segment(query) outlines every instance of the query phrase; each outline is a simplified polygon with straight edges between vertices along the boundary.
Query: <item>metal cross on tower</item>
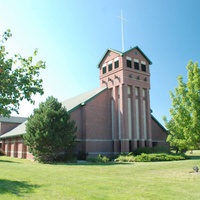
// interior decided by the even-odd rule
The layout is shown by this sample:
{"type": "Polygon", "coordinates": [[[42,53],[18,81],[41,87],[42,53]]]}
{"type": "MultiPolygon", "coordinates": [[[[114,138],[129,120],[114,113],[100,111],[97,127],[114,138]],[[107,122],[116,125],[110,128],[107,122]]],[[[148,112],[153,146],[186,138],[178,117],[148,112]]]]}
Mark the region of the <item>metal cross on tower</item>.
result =
{"type": "Polygon", "coordinates": [[[125,20],[127,19],[123,18],[123,13],[121,9],[121,16],[115,16],[118,17],[121,21],[121,29],[122,43],[122,52],[124,52],[124,39],[123,26],[123,21],[127,21],[125,20]]]}

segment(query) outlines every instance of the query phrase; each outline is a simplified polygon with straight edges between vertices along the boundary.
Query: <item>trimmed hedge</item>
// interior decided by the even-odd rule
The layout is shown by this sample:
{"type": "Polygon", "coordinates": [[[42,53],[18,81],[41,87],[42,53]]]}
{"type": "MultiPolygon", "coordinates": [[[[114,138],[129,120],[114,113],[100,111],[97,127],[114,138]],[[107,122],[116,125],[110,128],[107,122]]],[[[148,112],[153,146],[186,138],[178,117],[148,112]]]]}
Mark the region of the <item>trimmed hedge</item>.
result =
{"type": "Polygon", "coordinates": [[[165,161],[171,161],[184,160],[189,158],[186,155],[182,154],[166,154],[168,153],[147,154],[143,153],[140,155],[135,156],[131,153],[127,154],[122,154],[118,156],[115,160],[117,162],[148,162],[165,161]]]}
{"type": "Polygon", "coordinates": [[[183,160],[188,159],[186,158],[188,157],[183,154],[173,155],[175,154],[168,154],[164,153],[160,154],[146,154],[144,153],[135,157],[135,162],[148,162],[163,161],[172,161],[183,160]]]}

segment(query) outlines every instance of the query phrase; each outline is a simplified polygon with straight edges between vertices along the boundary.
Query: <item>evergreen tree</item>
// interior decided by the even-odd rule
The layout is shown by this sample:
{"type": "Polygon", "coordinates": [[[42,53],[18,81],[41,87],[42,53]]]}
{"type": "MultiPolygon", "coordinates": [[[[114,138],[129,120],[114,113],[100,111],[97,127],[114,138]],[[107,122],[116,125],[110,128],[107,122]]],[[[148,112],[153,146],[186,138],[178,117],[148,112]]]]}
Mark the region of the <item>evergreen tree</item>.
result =
{"type": "Polygon", "coordinates": [[[36,160],[40,162],[51,162],[60,159],[65,159],[71,155],[73,148],[75,144],[75,134],[76,130],[75,121],[70,120],[70,116],[66,109],[59,103],[57,99],[51,96],[47,98],[45,102],[41,103],[38,108],[34,110],[33,114],[28,118],[26,125],[26,133],[24,136],[25,144],[29,147],[29,151],[32,153],[36,160]]]}
{"type": "Polygon", "coordinates": [[[188,79],[186,83],[183,82],[183,77],[181,76],[178,77],[178,87],[174,89],[176,93],[170,92],[170,96],[172,100],[172,107],[170,110],[171,120],[168,121],[166,117],[163,117],[164,121],[165,121],[165,125],[169,131],[169,134],[167,140],[171,146],[176,146],[179,150],[188,149],[192,150],[200,147],[200,70],[198,66],[198,63],[194,63],[190,61],[187,66],[188,76],[187,74],[188,79]]]}

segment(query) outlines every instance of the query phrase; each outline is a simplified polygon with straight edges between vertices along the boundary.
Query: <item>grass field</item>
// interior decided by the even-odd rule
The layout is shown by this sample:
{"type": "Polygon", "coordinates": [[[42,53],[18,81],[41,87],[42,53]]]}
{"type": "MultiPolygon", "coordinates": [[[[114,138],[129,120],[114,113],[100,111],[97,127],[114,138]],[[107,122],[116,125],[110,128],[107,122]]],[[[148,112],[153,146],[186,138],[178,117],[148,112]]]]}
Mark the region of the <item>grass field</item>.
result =
{"type": "Polygon", "coordinates": [[[197,165],[200,168],[199,152],[194,152],[193,159],[182,161],[146,163],[115,163],[101,164],[96,163],[62,164],[41,164],[26,160],[0,156],[0,199],[3,200],[22,199],[33,200],[46,200],[50,199],[59,200],[83,200],[87,199],[91,200],[100,199],[127,200],[131,199],[136,200],[165,200],[163,199],[172,200],[195,200],[200,199],[200,173],[191,173],[193,166],[197,165]]]}

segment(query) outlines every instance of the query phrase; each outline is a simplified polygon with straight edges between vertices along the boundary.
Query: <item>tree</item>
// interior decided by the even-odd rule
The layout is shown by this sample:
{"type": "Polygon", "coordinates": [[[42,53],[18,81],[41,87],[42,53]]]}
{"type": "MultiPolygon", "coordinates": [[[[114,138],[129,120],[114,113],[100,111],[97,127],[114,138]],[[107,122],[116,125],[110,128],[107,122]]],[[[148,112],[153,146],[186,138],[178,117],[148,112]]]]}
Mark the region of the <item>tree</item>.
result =
{"type": "Polygon", "coordinates": [[[28,101],[33,104],[34,102],[32,96],[34,94],[38,94],[43,95],[42,80],[38,78],[39,76],[40,69],[45,68],[45,62],[39,61],[35,64],[33,64],[33,59],[37,54],[37,48],[34,52],[34,55],[27,58],[23,58],[20,54],[15,54],[14,57],[9,58],[9,54],[10,53],[6,52],[4,44],[12,35],[10,30],[8,30],[2,35],[0,35],[0,116],[9,116],[11,113],[13,111],[17,113],[21,102],[24,98],[28,101]]]}
{"type": "Polygon", "coordinates": [[[194,63],[190,61],[187,66],[188,75],[187,76],[188,79],[186,83],[183,82],[183,77],[181,76],[178,77],[178,87],[174,89],[176,93],[170,92],[170,96],[172,101],[172,107],[170,110],[171,120],[168,121],[166,117],[163,117],[166,126],[169,131],[169,134],[167,140],[171,146],[176,146],[179,150],[188,149],[192,150],[200,147],[200,70],[198,66],[198,63],[194,63]]]}
{"type": "Polygon", "coordinates": [[[39,108],[35,109],[32,115],[28,119],[26,125],[26,133],[23,138],[24,138],[25,144],[29,147],[29,151],[32,153],[36,160],[40,162],[51,162],[58,159],[63,155],[62,160],[69,156],[69,152],[71,153],[75,144],[75,134],[76,130],[75,121],[70,120],[70,116],[66,109],[59,103],[57,99],[51,96],[47,98],[45,102],[39,104],[39,108]]]}

